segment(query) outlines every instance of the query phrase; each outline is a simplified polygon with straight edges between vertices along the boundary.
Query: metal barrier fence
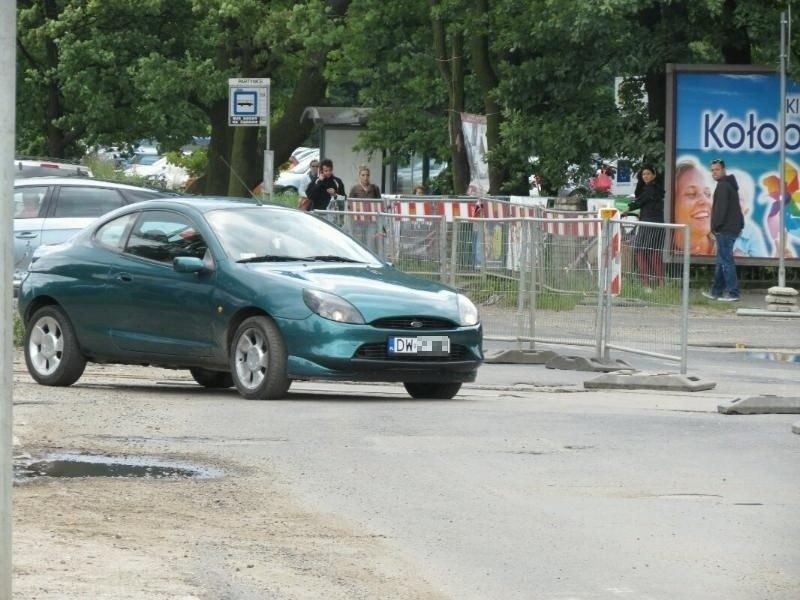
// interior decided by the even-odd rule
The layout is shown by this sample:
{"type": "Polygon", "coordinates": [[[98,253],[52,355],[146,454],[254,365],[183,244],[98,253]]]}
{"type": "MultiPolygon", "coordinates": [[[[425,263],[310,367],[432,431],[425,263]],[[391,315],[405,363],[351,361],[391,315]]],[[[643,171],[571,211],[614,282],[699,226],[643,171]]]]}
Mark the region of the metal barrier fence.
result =
{"type": "Polygon", "coordinates": [[[600,349],[604,355],[611,349],[651,356],[680,363],[680,373],[685,374],[687,369],[689,281],[690,256],[688,226],[640,222],[631,228],[622,227],[620,255],[620,272],[621,288],[619,294],[607,303],[605,347],[600,349]]]}
{"type": "Polygon", "coordinates": [[[679,363],[681,374],[687,371],[689,258],[687,226],[603,219],[586,212],[548,210],[540,206],[521,206],[489,199],[421,201],[416,198],[407,202],[396,199],[349,203],[348,208],[375,208],[380,210],[315,211],[318,215],[331,221],[399,269],[420,276],[445,281],[471,298],[480,308],[486,340],[516,342],[519,349],[534,350],[536,343],[594,347],[594,359],[610,361],[610,350],[639,354],[679,363]],[[686,246],[676,250],[676,240],[686,246]]]}
{"type": "Polygon", "coordinates": [[[561,219],[529,218],[504,218],[500,219],[457,219],[453,228],[452,254],[450,284],[462,290],[479,305],[486,338],[490,340],[518,342],[521,349],[535,350],[535,342],[595,347],[598,324],[598,300],[600,277],[598,259],[597,232],[602,220],[595,218],[586,218],[559,230],[561,219]],[[479,249],[472,263],[464,253],[464,235],[471,235],[479,249]]]}

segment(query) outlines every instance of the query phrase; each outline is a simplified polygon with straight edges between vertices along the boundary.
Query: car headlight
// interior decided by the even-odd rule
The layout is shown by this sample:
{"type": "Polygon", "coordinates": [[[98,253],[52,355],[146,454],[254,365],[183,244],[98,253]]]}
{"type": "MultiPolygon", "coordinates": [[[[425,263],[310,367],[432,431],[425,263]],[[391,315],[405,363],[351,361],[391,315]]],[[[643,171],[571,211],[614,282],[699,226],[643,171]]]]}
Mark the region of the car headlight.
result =
{"type": "Polygon", "coordinates": [[[360,312],[350,303],[344,299],[334,294],[317,290],[304,289],[303,294],[303,299],[306,304],[313,312],[326,319],[338,322],[356,324],[361,324],[365,323],[364,319],[360,312]]]}
{"type": "Polygon", "coordinates": [[[479,313],[477,308],[471,300],[462,294],[457,294],[460,324],[463,326],[471,326],[476,325],[479,321],[479,313]]]}

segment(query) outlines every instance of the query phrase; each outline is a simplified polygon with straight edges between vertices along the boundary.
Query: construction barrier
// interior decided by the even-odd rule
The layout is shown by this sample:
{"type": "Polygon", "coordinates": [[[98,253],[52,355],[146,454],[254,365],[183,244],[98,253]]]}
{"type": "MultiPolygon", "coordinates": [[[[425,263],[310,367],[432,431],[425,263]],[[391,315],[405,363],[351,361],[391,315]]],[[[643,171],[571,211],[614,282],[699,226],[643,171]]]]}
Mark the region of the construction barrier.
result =
{"type": "Polygon", "coordinates": [[[684,253],[683,263],[665,262],[663,248],[671,247],[673,233],[686,226],[644,223],[635,224],[616,218],[604,219],[584,211],[562,211],[512,203],[491,198],[453,199],[417,197],[388,197],[374,201],[348,200],[345,211],[315,211],[333,222],[402,271],[448,283],[470,297],[480,309],[486,340],[509,343],[524,351],[536,350],[536,344],[593,348],[595,359],[610,361],[610,350],[646,355],[680,364],[681,373],[687,373],[687,350],[689,252],[684,253]]]}

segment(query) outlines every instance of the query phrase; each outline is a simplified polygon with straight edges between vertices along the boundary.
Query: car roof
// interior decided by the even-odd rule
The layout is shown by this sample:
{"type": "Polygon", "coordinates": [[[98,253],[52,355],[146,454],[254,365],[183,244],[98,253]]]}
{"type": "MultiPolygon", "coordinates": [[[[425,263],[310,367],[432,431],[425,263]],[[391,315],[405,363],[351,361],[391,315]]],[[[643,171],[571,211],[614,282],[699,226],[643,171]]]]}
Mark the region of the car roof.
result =
{"type": "Polygon", "coordinates": [[[25,171],[34,171],[43,174],[49,172],[55,175],[70,175],[86,177],[91,177],[92,173],[89,167],[78,162],[69,161],[64,159],[56,159],[32,157],[19,157],[14,159],[14,171],[16,176],[20,178],[36,176],[37,175],[26,175],[25,171]]]}
{"type": "Polygon", "coordinates": [[[116,181],[91,178],[61,177],[63,176],[45,176],[39,177],[17,178],[14,182],[14,186],[43,185],[53,185],[70,186],[114,188],[118,189],[138,191],[146,191],[154,193],[159,193],[166,196],[173,195],[173,192],[158,189],[132,185],[116,181]]]}
{"type": "Polygon", "coordinates": [[[165,200],[158,200],[141,202],[136,205],[138,209],[154,207],[157,208],[163,208],[171,206],[183,206],[204,213],[216,210],[228,208],[264,208],[290,210],[295,210],[278,204],[270,203],[259,203],[253,200],[242,198],[237,198],[217,196],[178,196],[173,198],[169,198],[165,200]]]}

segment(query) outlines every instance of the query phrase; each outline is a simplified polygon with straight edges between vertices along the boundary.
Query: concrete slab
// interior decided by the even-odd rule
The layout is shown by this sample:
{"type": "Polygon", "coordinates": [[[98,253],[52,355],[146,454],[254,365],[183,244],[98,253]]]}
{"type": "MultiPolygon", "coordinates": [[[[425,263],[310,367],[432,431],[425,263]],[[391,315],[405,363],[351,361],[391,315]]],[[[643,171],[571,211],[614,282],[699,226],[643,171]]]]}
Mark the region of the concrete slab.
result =
{"type": "Polygon", "coordinates": [[[545,364],[559,354],[553,351],[524,350],[512,349],[510,350],[502,350],[484,354],[484,362],[492,364],[545,364]]]}
{"type": "Polygon", "coordinates": [[[549,369],[556,369],[582,371],[587,371],[606,372],[624,370],[634,370],[630,364],[618,359],[609,361],[604,361],[591,357],[574,356],[564,355],[556,355],[544,365],[549,369]]]}
{"type": "Polygon", "coordinates": [[[736,311],[737,316],[771,317],[786,318],[800,318],[800,312],[777,312],[773,310],[745,308],[741,308],[736,311]]]}
{"type": "Polygon", "coordinates": [[[728,402],[723,403],[718,406],[718,411],[723,414],[737,414],[741,415],[750,414],[791,414],[800,413],[800,397],[792,397],[772,395],[763,395],[759,396],[746,398],[738,398],[728,402]]]}
{"type": "Polygon", "coordinates": [[[716,386],[716,382],[701,379],[697,377],[671,373],[659,373],[639,371],[625,373],[608,373],[584,382],[584,387],[588,389],[643,389],[681,391],[703,391],[712,389],[716,386]]]}

